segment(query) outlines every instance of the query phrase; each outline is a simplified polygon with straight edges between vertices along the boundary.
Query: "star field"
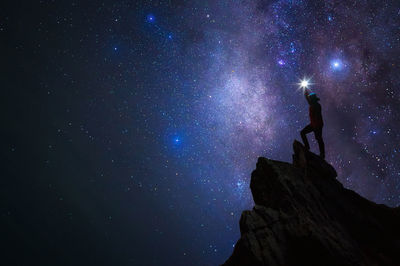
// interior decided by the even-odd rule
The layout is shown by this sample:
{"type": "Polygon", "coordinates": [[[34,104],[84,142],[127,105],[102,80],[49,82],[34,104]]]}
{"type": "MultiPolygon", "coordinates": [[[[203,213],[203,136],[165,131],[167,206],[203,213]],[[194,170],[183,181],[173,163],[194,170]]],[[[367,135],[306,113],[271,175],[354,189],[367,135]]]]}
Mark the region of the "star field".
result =
{"type": "MultiPolygon", "coordinates": [[[[312,1],[290,0],[262,1],[199,1],[167,0],[162,1],[30,1],[21,6],[11,1],[2,4],[0,11],[1,79],[3,87],[2,108],[5,120],[2,136],[2,177],[0,212],[3,227],[8,228],[6,236],[10,259],[17,251],[20,264],[36,262],[42,265],[147,265],[219,265],[229,257],[239,236],[239,220],[242,211],[253,207],[249,185],[251,173],[259,156],[291,162],[293,139],[300,139],[300,130],[309,123],[308,105],[298,85],[300,79],[307,78],[320,100],[324,122],[323,136],[326,148],[326,160],[334,166],[344,186],[375,202],[393,207],[400,205],[400,104],[400,1],[312,1]]],[[[311,133],[309,137],[312,151],[318,153],[318,147],[311,133]]]]}

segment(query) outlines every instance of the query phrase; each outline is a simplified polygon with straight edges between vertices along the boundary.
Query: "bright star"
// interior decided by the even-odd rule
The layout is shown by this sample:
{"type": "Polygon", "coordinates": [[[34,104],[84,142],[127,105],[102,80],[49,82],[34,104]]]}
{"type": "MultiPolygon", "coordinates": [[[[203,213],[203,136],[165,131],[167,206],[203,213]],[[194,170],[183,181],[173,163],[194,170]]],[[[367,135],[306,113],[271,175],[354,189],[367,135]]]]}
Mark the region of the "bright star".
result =
{"type": "Polygon", "coordinates": [[[338,59],[331,61],[331,68],[335,70],[341,70],[343,66],[343,63],[338,59]]]}
{"type": "Polygon", "coordinates": [[[150,22],[154,22],[155,20],[155,16],[153,14],[149,14],[148,16],[147,14],[147,21],[150,22]]]}

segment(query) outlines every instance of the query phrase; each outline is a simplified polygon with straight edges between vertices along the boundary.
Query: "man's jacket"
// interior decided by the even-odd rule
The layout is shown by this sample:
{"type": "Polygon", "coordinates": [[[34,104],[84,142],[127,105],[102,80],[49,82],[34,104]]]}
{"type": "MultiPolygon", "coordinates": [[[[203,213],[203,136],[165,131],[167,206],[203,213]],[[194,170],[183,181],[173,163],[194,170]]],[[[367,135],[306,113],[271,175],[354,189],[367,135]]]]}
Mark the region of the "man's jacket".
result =
{"type": "Polygon", "coordinates": [[[323,126],[323,121],[321,111],[321,105],[318,103],[314,103],[309,106],[309,114],[311,125],[314,128],[322,128],[323,126]]]}

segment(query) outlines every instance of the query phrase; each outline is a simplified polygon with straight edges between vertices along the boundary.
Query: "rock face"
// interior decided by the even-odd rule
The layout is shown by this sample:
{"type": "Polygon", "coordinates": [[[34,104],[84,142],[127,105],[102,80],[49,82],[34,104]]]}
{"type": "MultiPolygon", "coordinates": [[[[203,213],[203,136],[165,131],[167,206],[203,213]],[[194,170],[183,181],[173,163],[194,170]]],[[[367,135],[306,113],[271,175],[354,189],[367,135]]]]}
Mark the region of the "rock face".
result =
{"type": "Polygon", "coordinates": [[[240,265],[308,265],[328,266],[333,265],[400,265],[400,209],[374,203],[345,188],[336,179],[337,174],[334,168],[318,156],[305,150],[304,146],[296,140],[293,145],[294,150],[293,164],[268,159],[259,157],[256,168],[252,173],[250,186],[255,204],[253,210],[243,212],[240,221],[241,237],[236,244],[232,255],[224,264],[225,266],[240,265]]]}

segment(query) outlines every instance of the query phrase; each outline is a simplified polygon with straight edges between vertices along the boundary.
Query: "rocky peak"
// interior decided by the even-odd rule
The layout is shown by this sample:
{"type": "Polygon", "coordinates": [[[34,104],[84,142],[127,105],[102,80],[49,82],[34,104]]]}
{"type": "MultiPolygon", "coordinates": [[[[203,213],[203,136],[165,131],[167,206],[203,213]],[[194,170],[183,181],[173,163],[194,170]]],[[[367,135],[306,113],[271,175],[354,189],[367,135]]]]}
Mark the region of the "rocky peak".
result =
{"type": "Polygon", "coordinates": [[[300,142],[295,141],[293,145],[293,164],[282,162],[259,157],[256,168],[252,173],[250,186],[255,204],[253,210],[243,212],[240,221],[241,237],[238,241],[231,256],[223,265],[360,265],[400,265],[400,208],[392,208],[374,203],[347,189],[336,179],[337,173],[333,167],[317,155],[306,150],[300,142]]]}

